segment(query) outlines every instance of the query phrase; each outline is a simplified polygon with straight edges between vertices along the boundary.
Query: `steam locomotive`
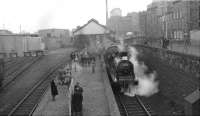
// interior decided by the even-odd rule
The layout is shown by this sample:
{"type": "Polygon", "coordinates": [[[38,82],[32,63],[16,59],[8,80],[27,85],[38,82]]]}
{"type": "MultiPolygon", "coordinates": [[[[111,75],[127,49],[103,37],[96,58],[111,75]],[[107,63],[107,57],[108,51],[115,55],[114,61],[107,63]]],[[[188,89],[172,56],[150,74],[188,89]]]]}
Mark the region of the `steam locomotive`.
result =
{"type": "Polygon", "coordinates": [[[120,51],[117,45],[113,45],[107,49],[104,55],[104,60],[106,65],[106,69],[109,77],[110,77],[111,83],[112,85],[116,85],[116,84],[122,88],[127,88],[128,84],[131,83],[136,83],[135,75],[134,72],[134,68],[133,64],[129,60],[129,55],[127,51],[120,51]]]}

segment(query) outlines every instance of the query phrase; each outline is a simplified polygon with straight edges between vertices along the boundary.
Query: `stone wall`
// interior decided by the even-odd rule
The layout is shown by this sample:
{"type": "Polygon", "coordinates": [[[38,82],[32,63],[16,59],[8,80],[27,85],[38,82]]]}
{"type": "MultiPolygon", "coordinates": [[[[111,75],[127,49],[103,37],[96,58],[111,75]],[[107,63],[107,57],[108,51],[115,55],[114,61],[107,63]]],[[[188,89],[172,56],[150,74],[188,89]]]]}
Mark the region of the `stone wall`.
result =
{"type": "Polygon", "coordinates": [[[189,74],[192,74],[190,75],[200,79],[200,70],[199,72],[200,66],[200,57],[195,56],[191,55],[188,55],[177,52],[172,51],[164,49],[159,48],[155,48],[147,46],[137,45],[137,47],[142,48],[142,50],[148,51],[152,53],[155,56],[159,58],[166,63],[167,63],[173,67],[181,71],[183,71],[189,74]]]}
{"type": "Polygon", "coordinates": [[[194,104],[198,104],[199,98],[200,100],[199,93],[200,73],[199,68],[200,70],[200,57],[190,55],[186,55],[181,53],[175,52],[168,50],[159,48],[155,48],[147,46],[141,45],[135,45],[135,46],[139,53],[138,57],[139,61],[143,61],[146,66],[151,70],[155,70],[157,73],[157,79],[159,82],[159,89],[162,94],[171,100],[179,106],[181,115],[185,114],[186,115],[199,115],[199,113],[197,109],[199,109],[199,107],[194,104]]]}

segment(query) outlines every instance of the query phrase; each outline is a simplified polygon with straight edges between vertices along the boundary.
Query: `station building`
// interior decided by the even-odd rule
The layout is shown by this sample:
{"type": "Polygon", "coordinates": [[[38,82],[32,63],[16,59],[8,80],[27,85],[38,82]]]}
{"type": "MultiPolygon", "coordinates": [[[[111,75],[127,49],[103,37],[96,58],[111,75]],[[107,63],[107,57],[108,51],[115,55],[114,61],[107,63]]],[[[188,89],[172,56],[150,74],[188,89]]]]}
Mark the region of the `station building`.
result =
{"type": "Polygon", "coordinates": [[[74,30],[73,34],[74,38],[74,40],[78,45],[76,46],[81,48],[79,49],[85,48],[92,52],[97,52],[103,48],[105,44],[105,39],[110,33],[110,32],[107,28],[107,27],[101,24],[96,20],[94,19],[90,19],[92,20],[89,20],[86,24],[82,26],[77,28],[78,29],[74,30]]]}

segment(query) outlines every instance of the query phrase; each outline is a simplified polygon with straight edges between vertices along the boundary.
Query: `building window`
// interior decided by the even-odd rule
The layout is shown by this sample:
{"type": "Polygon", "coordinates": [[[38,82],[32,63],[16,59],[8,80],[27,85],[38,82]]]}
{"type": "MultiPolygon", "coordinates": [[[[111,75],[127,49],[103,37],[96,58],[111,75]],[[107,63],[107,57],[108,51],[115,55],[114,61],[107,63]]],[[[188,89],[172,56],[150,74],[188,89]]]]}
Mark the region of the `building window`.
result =
{"type": "Polygon", "coordinates": [[[177,18],[176,17],[176,13],[174,11],[173,13],[173,19],[177,18]]]}
{"type": "Polygon", "coordinates": [[[170,34],[171,40],[174,36],[173,35],[173,32],[171,32],[170,34]]]}
{"type": "Polygon", "coordinates": [[[178,41],[180,37],[180,34],[178,30],[177,32],[177,37],[178,41]]]}
{"type": "Polygon", "coordinates": [[[176,39],[176,31],[174,31],[174,39],[176,39]]]}
{"type": "Polygon", "coordinates": [[[181,18],[180,15],[180,11],[179,9],[177,13],[178,15],[178,19],[181,18]]]}
{"type": "Polygon", "coordinates": [[[179,14],[177,10],[176,15],[176,19],[180,18],[179,17],[179,14]]]}
{"type": "Polygon", "coordinates": [[[47,37],[51,37],[51,33],[47,33],[47,37]]]}
{"type": "Polygon", "coordinates": [[[199,7],[199,28],[200,26],[200,5],[199,7]]]}
{"type": "Polygon", "coordinates": [[[183,40],[183,31],[181,31],[180,34],[180,39],[183,40]]]}

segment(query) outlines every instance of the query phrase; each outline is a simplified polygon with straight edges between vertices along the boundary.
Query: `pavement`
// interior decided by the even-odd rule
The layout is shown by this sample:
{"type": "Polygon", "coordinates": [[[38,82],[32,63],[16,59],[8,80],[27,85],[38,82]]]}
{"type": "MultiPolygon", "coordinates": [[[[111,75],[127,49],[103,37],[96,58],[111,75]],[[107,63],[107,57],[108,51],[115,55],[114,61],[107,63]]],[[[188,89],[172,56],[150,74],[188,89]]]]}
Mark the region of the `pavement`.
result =
{"type": "Polygon", "coordinates": [[[58,51],[60,54],[45,55],[44,57],[35,63],[29,68],[17,77],[10,85],[6,86],[5,87],[2,91],[1,89],[0,96],[1,100],[0,101],[0,115],[2,116],[7,115],[8,111],[20,101],[32,88],[32,87],[42,79],[47,72],[57,64],[63,61],[67,61],[70,57],[69,58],[69,53],[58,51]],[[14,95],[14,99],[13,97],[14,95]]]}
{"type": "Polygon", "coordinates": [[[83,88],[83,116],[110,116],[108,101],[106,96],[104,82],[103,83],[102,73],[106,73],[101,71],[100,61],[97,61],[97,63],[95,73],[92,73],[92,69],[91,66],[83,67],[77,64],[78,65],[73,64],[73,73],[72,71],[73,79],[72,84],[70,88],[69,89],[65,86],[58,85],[58,91],[59,95],[56,96],[56,100],[52,102],[52,98],[50,93],[50,89],[47,90],[43,97],[38,105],[38,106],[33,114],[33,116],[66,116],[70,115],[70,95],[73,91],[73,87],[76,82],[79,82],[80,84],[83,88]],[[75,66],[77,70],[75,73],[75,66]]]}

